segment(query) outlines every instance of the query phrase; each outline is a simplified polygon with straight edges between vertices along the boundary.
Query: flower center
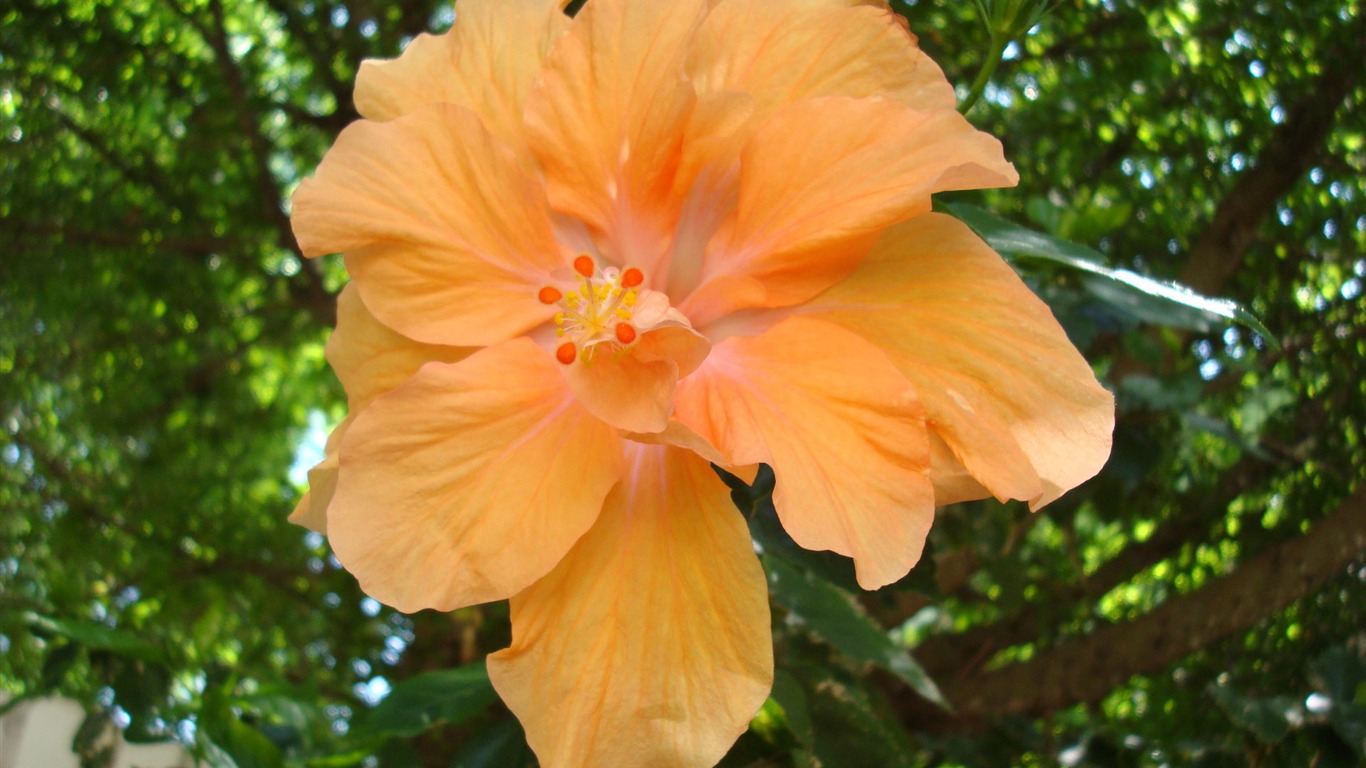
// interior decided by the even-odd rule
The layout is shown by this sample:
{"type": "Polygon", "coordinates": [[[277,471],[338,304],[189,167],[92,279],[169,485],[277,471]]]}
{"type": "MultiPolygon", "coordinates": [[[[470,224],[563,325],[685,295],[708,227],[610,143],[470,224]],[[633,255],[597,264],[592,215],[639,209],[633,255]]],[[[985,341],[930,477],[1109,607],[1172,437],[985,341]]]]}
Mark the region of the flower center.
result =
{"type": "Polygon", "coordinates": [[[580,255],[573,262],[577,285],[566,292],[554,286],[544,286],[538,293],[538,299],[545,304],[558,304],[561,310],[554,315],[555,333],[562,341],[556,350],[556,359],[567,366],[578,360],[589,363],[599,346],[608,345],[612,350],[630,346],[640,334],[633,320],[644,276],[641,270],[633,267],[622,270],[612,267],[600,268],[589,255],[580,255]]]}

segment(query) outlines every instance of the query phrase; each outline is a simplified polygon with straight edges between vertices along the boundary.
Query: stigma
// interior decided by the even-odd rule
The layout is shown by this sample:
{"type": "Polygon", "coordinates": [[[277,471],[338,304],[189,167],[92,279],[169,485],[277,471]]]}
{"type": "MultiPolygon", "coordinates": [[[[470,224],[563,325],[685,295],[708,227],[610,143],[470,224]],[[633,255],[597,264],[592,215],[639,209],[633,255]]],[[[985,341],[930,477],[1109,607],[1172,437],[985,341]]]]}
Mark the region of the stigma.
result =
{"type": "Polygon", "coordinates": [[[610,266],[603,269],[590,255],[582,254],[572,262],[574,287],[547,285],[539,289],[537,297],[542,304],[559,306],[553,318],[557,340],[555,356],[560,363],[568,365],[578,362],[587,363],[603,351],[619,351],[633,345],[639,336],[640,330],[635,323],[635,312],[645,278],[640,269],[632,267],[622,270],[610,266]]]}

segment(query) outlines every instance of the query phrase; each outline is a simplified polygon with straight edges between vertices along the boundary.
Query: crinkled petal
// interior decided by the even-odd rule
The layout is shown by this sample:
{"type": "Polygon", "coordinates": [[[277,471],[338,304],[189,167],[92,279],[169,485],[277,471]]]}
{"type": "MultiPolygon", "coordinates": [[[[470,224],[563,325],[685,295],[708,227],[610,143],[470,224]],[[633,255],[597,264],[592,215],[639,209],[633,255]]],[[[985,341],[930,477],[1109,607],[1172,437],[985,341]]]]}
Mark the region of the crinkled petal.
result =
{"type": "Polygon", "coordinates": [[[773,680],[772,642],[765,580],[743,519],[732,505],[727,488],[702,459],[674,447],[630,443],[628,476],[609,496],[599,521],[550,574],[511,601],[513,644],[488,658],[489,673],[495,688],[524,725],[528,739],[543,766],[632,766],[708,768],[720,760],[764,701],[773,680]]]}
{"type": "Polygon", "coordinates": [[[677,420],[671,420],[662,432],[654,433],[645,433],[623,432],[623,437],[638,442],[655,445],[669,445],[690,451],[709,463],[721,467],[747,484],[753,484],[757,476],[759,465],[755,464],[743,465],[733,465],[718,449],[705,439],[677,420]]]}
{"type": "Polygon", "coordinates": [[[807,100],[783,107],[757,128],[741,154],[736,211],[708,246],[698,288],[679,307],[699,327],[730,312],[752,306],[777,307],[805,301],[849,274],[858,265],[882,227],[929,210],[932,192],[1013,185],[1018,180],[1012,166],[1004,160],[998,140],[975,129],[953,110],[915,111],[889,100],[830,97],[807,100]]]}
{"type": "Polygon", "coordinates": [[[930,429],[931,479],[934,485],[936,506],[981,499],[994,495],[968,472],[939,434],[930,429]]]}
{"type": "Polygon", "coordinates": [[[327,509],[335,492],[338,470],[338,447],[353,418],[348,415],[329,435],[325,443],[324,457],[307,472],[308,489],[300,499],[288,520],[293,523],[323,534],[327,534],[327,509]]]}
{"type": "Polygon", "coordinates": [[[927,214],[890,229],[865,262],[850,278],[819,296],[805,310],[855,332],[884,350],[920,394],[931,428],[943,439],[958,462],[995,497],[1028,500],[1035,510],[1095,474],[1109,456],[1114,419],[1113,401],[1042,301],[1030,291],[1007,264],[961,222],[941,214],[927,214]]]}
{"type": "Polygon", "coordinates": [[[520,115],[528,91],[554,42],[569,25],[561,0],[461,0],[455,25],[443,35],[420,34],[396,60],[364,60],[357,75],[355,97],[356,110],[367,119],[384,121],[401,116],[429,103],[447,103],[463,106],[478,114],[490,131],[508,143],[519,146],[525,143],[520,115]]]}
{"type": "Polygon", "coordinates": [[[368,594],[405,612],[434,607],[443,610],[505,598],[523,589],[549,571],[596,519],[606,495],[623,471],[622,442],[613,429],[582,410],[567,390],[553,358],[529,339],[518,339],[480,351],[455,364],[429,363],[407,383],[373,401],[355,420],[341,442],[339,482],[328,515],[329,535],[338,557],[368,594]]]}
{"type": "Polygon", "coordinates": [[[731,337],[715,345],[704,366],[679,384],[677,419],[714,444],[735,464],[769,463],[775,472],[774,505],[785,528],[797,543],[812,550],[830,550],[854,558],[859,584],[873,590],[903,577],[918,560],[933,518],[934,492],[928,476],[930,457],[922,411],[907,381],[877,349],[855,335],[828,323],[794,316],[755,337],[731,337]]]}
{"type": "Polygon", "coordinates": [[[291,521],[322,533],[326,533],[326,511],[335,490],[338,465],[337,454],[341,438],[357,414],[377,397],[407,381],[424,364],[432,361],[455,362],[473,353],[473,348],[423,344],[396,333],[379,322],[363,304],[354,283],[348,283],[338,296],[337,326],[326,344],[326,356],[347,394],[350,415],[332,431],[326,442],[323,459],[308,472],[309,489],[290,517],[291,521]]]}
{"type": "Polygon", "coordinates": [[[432,361],[454,363],[473,353],[475,348],[428,344],[416,341],[397,333],[378,321],[362,302],[356,283],[350,281],[338,296],[337,325],[325,347],[326,356],[347,394],[349,411],[357,413],[377,397],[407,381],[422,365],[432,361]]]}
{"type": "Polygon", "coordinates": [[[579,13],[553,50],[543,73],[528,98],[525,117],[532,147],[544,170],[549,196],[554,208],[583,222],[598,236],[606,258],[616,264],[633,263],[652,275],[670,241],[678,204],[671,192],[685,124],[695,97],[683,74],[684,49],[705,9],[705,0],[642,2],[635,0],[592,0],[579,13]]]}
{"type": "Polygon", "coordinates": [[[472,111],[450,105],[430,105],[386,123],[359,121],[344,130],[313,176],[302,183],[293,198],[293,228],[306,257],[346,251],[347,265],[367,307],[386,325],[411,338],[430,343],[481,346],[513,337],[544,321],[552,311],[535,298],[550,271],[562,267],[568,258],[555,240],[542,190],[510,147],[490,134],[472,111]]]}
{"type": "Polygon", "coordinates": [[[672,402],[678,379],[678,366],[667,360],[642,360],[628,352],[607,351],[593,353],[591,358],[582,358],[565,368],[565,377],[571,391],[586,410],[615,427],[634,432],[658,432],[665,428],[673,409],[672,402]]]}
{"type": "Polygon", "coordinates": [[[819,96],[885,97],[921,111],[952,110],[955,106],[955,94],[938,66],[919,49],[905,19],[882,4],[831,3],[824,0],[755,0],[720,3],[700,26],[689,57],[689,72],[700,96],[729,91],[748,93],[755,101],[761,116],[782,105],[819,96]]]}
{"type": "Polygon", "coordinates": [[[711,346],[703,337],[687,327],[665,326],[642,334],[636,345],[622,350],[600,349],[568,366],[565,373],[569,385],[582,405],[597,417],[622,430],[647,433],[663,431],[673,411],[673,398],[679,378],[698,368],[711,346]]]}
{"type": "Polygon", "coordinates": [[[675,178],[675,198],[681,202],[675,223],[672,244],[655,270],[661,279],[656,280],[656,288],[667,293],[676,303],[698,284],[708,243],[737,205],[738,156],[755,128],[753,100],[745,93],[721,92],[700,97],[689,117],[678,172],[675,178]]]}

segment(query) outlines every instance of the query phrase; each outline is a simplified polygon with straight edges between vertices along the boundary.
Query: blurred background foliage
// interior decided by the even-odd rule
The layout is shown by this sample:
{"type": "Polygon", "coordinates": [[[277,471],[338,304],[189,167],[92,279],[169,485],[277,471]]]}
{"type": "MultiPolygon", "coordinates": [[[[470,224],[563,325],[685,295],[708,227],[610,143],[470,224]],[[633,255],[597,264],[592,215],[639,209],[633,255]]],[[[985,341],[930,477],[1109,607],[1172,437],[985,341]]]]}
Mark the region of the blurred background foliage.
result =
{"type": "MultiPolygon", "coordinates": [[[[981,93],[969,117],[1003,139],[1023,178],[1018,189],[941,200],[1000,248],[1048,302],[1119,400],[1115,452],[1104,473],[1036,516],[1017,505],[979,502],[941,509],[924,562],[903,582],[871,595],[855,590],[847,561],[797,550],[776,525],[763,477],[736,491],[771,574],[778,673],[773,694],[724,766],[1360,765],[1366,756],[1366,444],[1366,302],[1365,21],[1356,0],[1061,0],[1040,17],[1037,2],[920,0],[895,4],[965,98],[981,93]],[[1176,279],[1203,295],[1230,298],[1263,322],[1165,290],[1148,280],[1176,279]]],[[[430,0],[8,0],[0,9],[0,690],[14,702],[58,692],[87,703],[92,723],[113,721],[131,741],[181,740],[212,766],[532,766],[519,728],[489,689],[481,658],[507,642],[506,605],[402,616],[363,596],[320,538],[285,522],[327,427],[341,419],[344,397],[321,356],[344,275],[338,262],[303,263],[288,230],[288,194],[354,114],[350,85],[362,58],[395,56],[414,34],[451,25],[452,8],[430,0]]]]}

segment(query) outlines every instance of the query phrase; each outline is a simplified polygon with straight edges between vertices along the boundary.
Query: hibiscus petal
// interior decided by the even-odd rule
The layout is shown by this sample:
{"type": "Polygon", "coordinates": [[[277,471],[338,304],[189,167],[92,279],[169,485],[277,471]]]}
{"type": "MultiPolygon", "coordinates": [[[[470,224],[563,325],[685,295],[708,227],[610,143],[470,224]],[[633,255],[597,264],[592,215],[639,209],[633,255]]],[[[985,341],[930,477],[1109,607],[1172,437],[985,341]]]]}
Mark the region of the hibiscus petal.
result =
{"type": "Polygon", "coordinates": [[[529,339],[518,339],[480,351],[455,364],[427,363],[408,383],[376,399],[355,420],[341,442],[339,483],[328,514],[329,533],[336,554],[368,594],[405,612],[431,607],[443,610],[509,597],[547,573],[594,522],[606,495],[623,471],[622,442],[613,429],[587,414],[568,393],[553,358],[529,339]]]}
{"type": "Polygon", "coordinates": [[[777,476],[773,502],[786,530],[800,546],[816,550],[831,550],[854,558],[859,584],[873,590],[903,577],[918,560],[933,518],[934,492],[928,477],[930,458],[922,411],[907,381],[875,347],[851,333],[829,323],[791,317],[756,337],[732,337],[717,344],[701,369],[680,383],[676,418],[708,440],[735,464],[769,463],[777,476]]]}
{"type": "Polygon", "coordinates": [[[982,499],[994,494],[972,476],[953,454],[952,450],[932,428],[929,433],[930,441],[931,469],[930,475],[934,486],[936,507],[966,501],[982,499]]]}
{"type": "Polygon", "coordinates": [[[338,472],[338,450],[341,440],[354,417],[348,416],[329,434],[325,444],[324,457],[307,472],[308,489],[301,498],[287,519],[291,522],[322,534],[327,534],[327,509],[335,492],[338,472]]]}
{"type": "Polygon", "coordinates": [[[395,388],[409,379],[423,364],[433,361],[454,363],[473,353],[475,348],[428,344],[412,340],[392,330],[380,322],[364,305],[355,282],[348,282],[338,296],[337,325],[325,347],[326,357],[348,395],[348,408],[354,415],[381,394],[395,388]]]}
{"type": "Polygon", "coordinates": [[[587,224],[599,238],[606,258],[616,264],[633,263],[652,275],[671,237],[677,202],[670,193],[685,123],[695,97],[683,74],[684,47],[707,4],[702,0],[639,2],[635,0],[592,0],[579,13],[551,53],[544,72],[527,99],[525,118],[532,146],[544,169],[549,196],[554,208],[587,224]]]}
{"type": "Polygon", "coordinates": [[[528,91],[555,40],[568,27],[569,19],[562,13],[563,0],[462,0],[454,27],[444,35],[421,34],[411,42],[396,60],[364,60],[357,76],[354,98],[357,111],[368,120],[391,120],[426,104],[449,103],[466,107],[477,113],[491,132],[513,145],[525,144],[520,114],[528,91]]]}
{"type": "Polygon", "coordinates": [[[642,333],[636,345],[623,350],[612,350],[606,347],[597,347],[589,359],[581,359],[565,369],[566,379],[581,404],[595,416],[622,430],[646,433],[658,432],[664,429],[673,410],[673,398],[679,378],[694,371],[705,358],[710,347],[705,338],[686,326],[666,325],[642,333]]]}
{"type": "Polygon", "coordinates": [[[642,360],[631,354],[602,351],[589,360],[580,360],[565,368],[565,377],[571,391],[586,410],[615,427],[634,432],[658,432],[665,428],[672,411],[672,399],[677,385],[678,365],[666,360],[642,360]]]}
{"type": "Polygon", "coordinates": [[[855,332],[882,348],[921,395],[929,422],[960,463],[997,498],[1027,499],[1035,510],[1095,474],[1109,455],[1114,417],[1113,401],[1047,308],[1002,259],[958,220],[939,214],[927,214],[890,229],[857,272],[813,301],[806,309],[855,332]]]}
{"type": "Polygon", "coordinates": [[[723,3],[713,10],[699,29],[689,57],[689,72],[700,96],[734,90],[751,95],[763,115],[784,104],[820,96],[885,97],[919,110],[954,109],[955,94],[938,66],[918,48],[905,20],[883,4],[851,5],[814,0],[753,0],[723,3]]]}
{"type": "MultiPolygon", "coordinates": [[[[735,206],[737,168],[741,150],[766,116],[787,103],[824,96],[883,97],[921,111],[953,110],[955,95],[937,65],[918,49],[904,19],[880,3],[843,3],[824,0],[759,0],[718,4],[702,22],[689,52],[688,70],[699,97],[688,122],[675,189],[682,202],[666,279],[657,286],[679,301],[699,284],[706,244],[735,206]]],[[[765,295],[756,283],[732,279],[730,289],[738,304],[763,303],[765,295]]]]}
{"type": "Polygon", "coordinates": [[[735,218],[709,244],[699,287],[679,307],[697,327],[745,306],[780,307],[802,302],[851,273],[882,227],[929,209],[932,192],[1012,185],[1018,180],[1012,166],[1004,161],[998,140],[977,130],[953,110],[915,111],[888,100],[832,97],[803,101],[780,108],[756,129],[741,155],[735,218]]]}
{"type": "Polygon", "coordinates": [[[550,574],[511,601],[512,647],[489,656],[488,668],[494,686],[525,727],[528,739],[543,766],[711,766],[720,760],[765,699],[772,681],[772,642],[765,580],[744,522],[731,503],[727,488],[700,457],[667,446],[630,444],[628,478],[611,492],[598,522],[550,574]]]}
{"type": "Polygon", "coordinates": [[[363,304],[354,283],[348,283],[338,296],[337,326],[326,344],[326,356],[347,393],[349,416],[333,430],[326,442],[323,459],[308,472],[309,489],[289,518],[292,522],[326,534],[326,510],[334,493],[338,466],[337,454],[341,439],[357,413],[377,397],[407,381],[424,364],[432,361],[455,362],[473,353],[472,348],[422,344],[394,332],[379,322],[363,304]]]}
{"type": "Polygon", "coordinates": [[[552,311],[535,298],[549,273],[569,260],[554,238],[543,193],[515,152],[488,132],[474,113],[453,105],[431,105],[386,123],[359,121],[344,130],[312,178],[304,180],[293,197],[293,228],[306,257],[346,251],[347,265],[367,306],[384,324],[409,337],[429,343],[482,346],[513,337],[544,321],[552,311]]]}

